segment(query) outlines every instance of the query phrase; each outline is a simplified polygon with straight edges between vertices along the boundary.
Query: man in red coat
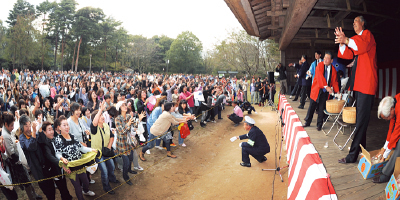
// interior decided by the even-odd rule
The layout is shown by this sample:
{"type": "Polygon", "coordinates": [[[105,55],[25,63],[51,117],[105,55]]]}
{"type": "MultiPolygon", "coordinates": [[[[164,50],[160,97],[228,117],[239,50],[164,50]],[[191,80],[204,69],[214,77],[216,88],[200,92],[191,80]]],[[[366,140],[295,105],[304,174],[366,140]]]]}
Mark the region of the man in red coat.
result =
{"type": "Polygon", "coordinates": [[[333,92],[331,88],[332,86],[335,93],[339,92],[339,87],[338,82],[336,68],[332,65],[333,57],[332,53],[326,52],[324,57],[324,61],[319,63],[316,68],[315,72],[315,76],[314,80],[312,84],[310,97],[311,97],[310,101],[310,105],[305,119],[305,123],[303,127],[307,127],[310,126],[314,113],[318,105],[318,107],[317,131],[321,131],[322,126],[325,115],[324,111],[326,107],[326,99],[327,101],[330,93],[331,95],[333,92]]]}
{"type": "Polygon", "coordinates": [[[381,175],[374,177],[373,182],[376,183],[381,183],[388,182],[394,170],[395,164],[397,157],[400,157],[400,145],[397,145],[400,138],[400,104],[396,103],[400,101],[400,94],[397,94],[394,98],[390,96],[383,98],[380,103],[378,109],[378,118],[381,119],[390,120],[390,123],[386,141],[384,146],[381,151],[377,156],[378,158],[382,157],[381,162],[389,156],[389,154],[392,150],[394,151],[388,162],[382,171],[381,175]]]}
{"type": "Polygon", "coordinates": [[[356,35],[350,38],[346,37],[341,28],[336,28],[335,33],[336,36],[335,43],[340,44],[339,49],[338,57],[345,59],[353,59],[354,63],[352,67],[352,71],[351,76],[345,88],[354,91],[356,102],[356,128],[353,141],[348,156],[337,161],[340,163],[353,163],[357,161],[360,150],[361,150],[360,145],[366,146],[366,133],[369,122],[371,109],[373,104],[374,97],[377,87],[378,79],[377,75],[376,54],[376,45],[375,40],[371,32],[365,29],[366,21],[362,16],[359,16],[354,19],[353,27],[356,35]]]}

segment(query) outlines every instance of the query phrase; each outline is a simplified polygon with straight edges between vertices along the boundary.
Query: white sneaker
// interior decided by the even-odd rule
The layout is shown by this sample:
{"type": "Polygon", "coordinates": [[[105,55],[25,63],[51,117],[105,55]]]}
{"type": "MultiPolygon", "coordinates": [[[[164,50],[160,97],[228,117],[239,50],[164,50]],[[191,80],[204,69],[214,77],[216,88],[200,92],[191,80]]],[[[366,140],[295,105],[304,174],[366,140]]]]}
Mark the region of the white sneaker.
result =
{"type": "Polygon", "coordinates": [[[258,114],[256,111],[253,113],[258,114]]]}
{"type": "Polygon", "coordinates": [[[290,96],[289,99],[292,99],[292,96],[290,96]]]}
{"type": "Polygon", "coordinates": [[[146,154],[151,154],[149,150],[148,151],[147,149],[146,154]]]}
{"type": "Polygon", "coordinates": [[[214,120],[210,122],[216,123],[216,121],[214,120]]]}
{"type": "Polygon", "coordinates": [[[89,183],[92,184],[96,183],[94,182],[96,181],[92,179],[89,183]]]}
{"type": "Polygon", "coordinates": [[[207,121],[202,122],[205,124],[207,124],[207,121]]]}
{"type": "Polygon", "coordinates": [[[155,146],[156,150],[157,149],[163,150],[163,148],[159,146],[155,146]]]}
{"type": "Polygon", "coordinates": [[[89,190],[86,194],[83,190],[82,192],[84,195],[89,196],[95,196],[95,193],[94,192],[89,190]]]}
{"type": "Polygon", "coordinates": [[[138,167],[134,167],[134,170],[139,171],[143,171],[144,169],[140,166],[138,167]]]}
{"type": "Polygon", "coordinates": [[[181,146],[183,147],[186,147],[186,144],[184,143],[183,142],[181,146]]]}
{"type": "Polygon", "coordinates": [[[193,120],[196,122],[197,122],[197,119],[193,120]]]}

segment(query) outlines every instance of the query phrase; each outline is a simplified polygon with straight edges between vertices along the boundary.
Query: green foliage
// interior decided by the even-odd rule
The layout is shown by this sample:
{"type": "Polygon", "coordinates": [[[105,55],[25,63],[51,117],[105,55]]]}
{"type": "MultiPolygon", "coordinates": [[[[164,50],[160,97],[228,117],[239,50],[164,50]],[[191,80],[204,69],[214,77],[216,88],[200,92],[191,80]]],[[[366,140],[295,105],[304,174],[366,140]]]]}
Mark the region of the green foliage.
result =
{"type": "Polygon", "coordinates": [[[24,0],[17,0],[13,7],[13,10],[10,10],[9,16],[7,21],[6,21],[11,27],[16,25],[18,17],[21,16],[25,16],[29,15],[35,18],[35,9],[33,5],[32,5],[28,2],[24,0]]]}
{"type": "Polygon", "coordinates": [[[224,40],[219,44],[215,46],[215,50],[210,53],[207,58],[212,65],[212,72],[215,73],[221,70],[236,70],[243,73],[251,75],[261,74],[266,75],[266,71],[273,71],[274,66],[279,62],[280,56],[277,43],[272,40],[267,40],[261,41],[257,38],[249,35],[244,31],[231,31],[227,39],[224,40]]]}
{"type": "Polygon", "coordinates": [[[177,37],[172,43],[170,48],[167,52],[167,58],[170,62],[169,64],[169,68],[171,72],[189,73],[194,73],[201,70],[202,60],[201,54],[202,48],[202,43],[192,32],[186,31],[177,36],[177,37]]]}

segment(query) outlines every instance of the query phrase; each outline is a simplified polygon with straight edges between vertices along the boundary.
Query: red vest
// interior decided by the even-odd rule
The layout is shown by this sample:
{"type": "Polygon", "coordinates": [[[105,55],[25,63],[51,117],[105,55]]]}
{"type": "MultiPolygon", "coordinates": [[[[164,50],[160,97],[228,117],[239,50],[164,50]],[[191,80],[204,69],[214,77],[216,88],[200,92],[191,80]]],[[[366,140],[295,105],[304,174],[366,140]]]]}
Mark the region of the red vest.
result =
{"type": "Polygon", "coordinates": [[[366,94],[375,95],[378,83],[377,69],[376,60],[376,45],[375,40],[373,36],[369,30],[363,30],[362,35],[356,35],[352,37],[357,46],[358,50],[351,49],[347,46],[342,55],[339,49],[338,56],[339,58],[348,59],[353,59],[355,55],[358,55],[357,66],[353,90],[366,94]]]}
{"type": "Polygon", "coordinates": [[[389,131],[388,129],[387,139],[385,139],[389,142],[388,145],[388,149],[393,149],[396,147],[397,143],[400,138],[400,115],[399,117],[400,111],[400,94],[397,94],[394,98],[396,101],[397,102],[395,106],[395,117],[390,120],[389,131]]]}
{"type": "MultiPolygon", "coordinates": [[[[310,95],[312,100],[317,101],[320,89],[321,89],[325,88],[323,87],[328,85],[324,75],[325,67],[323,62],[320,62],[317,66],[315,70],[315,77],[313,82],[312,84],[311,93],[310,95]]],[[[339,92],[339,88],[337,78],[337,72],[334,66],[332,64],[331,67],[330,82],[329,87],[333,87],[335,93],[339,92]]]]}

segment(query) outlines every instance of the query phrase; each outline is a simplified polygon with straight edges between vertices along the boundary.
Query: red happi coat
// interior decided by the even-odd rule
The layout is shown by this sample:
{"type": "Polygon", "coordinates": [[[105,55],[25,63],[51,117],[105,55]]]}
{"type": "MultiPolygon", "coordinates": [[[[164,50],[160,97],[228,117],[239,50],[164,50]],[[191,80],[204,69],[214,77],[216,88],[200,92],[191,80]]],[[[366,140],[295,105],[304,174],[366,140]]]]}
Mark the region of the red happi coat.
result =
{"type": "Polygon", "coordinates": [[[354,55],[358,55],[357,66],[353,90],[366,94],[375,95],[378,83],[377,69],[376,60],[376,45],[374,37],[369,30],[363,30],[362,35],[356,35],[350,38],[354,40],[354,41],[357,46],[358,50],[357,51],[346,46],[346,48],[342,55],[339,49],[338,57],[344,59],[354,59],[354,55]]]}
{"type": "MultiPolygon", "coordinates": [[[[324,73],[325,67],[323,62],[320,62],[317,66],[315,70],[315,76],[314,80],[312,84],[311,92],[310,96],[312,100],[317,101],[319,95],[320,89],[324,89],[324,86],[327,86],[328,84],[324,76],[324,73]]],[[[338,81],[337,76],[337,72],[334,66],[332,65],[331,64],[330,83],[329,87],[333,87],[335,93],[338,93],[339,91],[338,81]]]]}
{"type": "Polygon", "coordinates": [[[388,141],[388,149],[393,149],[396,147],[397,143],[400,138],[400,115],[399,117],[400,111],[400,104],[398,104],[398,103],[400,100],[400,94],[397,94],[394,98],[397,103],[396,103],[395,108],[395,117],[390,120],[390,123],[386,141],[388,141]]]}

